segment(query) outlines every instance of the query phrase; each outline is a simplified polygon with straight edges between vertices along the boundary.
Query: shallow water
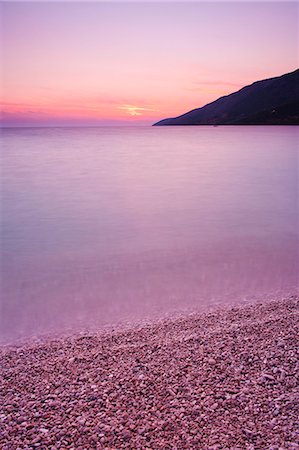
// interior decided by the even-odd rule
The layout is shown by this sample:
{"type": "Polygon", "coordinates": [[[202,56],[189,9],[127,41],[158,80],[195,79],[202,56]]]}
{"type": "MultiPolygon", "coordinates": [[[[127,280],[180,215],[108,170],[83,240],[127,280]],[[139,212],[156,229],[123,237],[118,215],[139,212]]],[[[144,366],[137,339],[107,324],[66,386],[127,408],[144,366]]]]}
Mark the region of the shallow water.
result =
{"type": "Polygon", "coordinates": [[[289,293],[297,286],[299,264],[298,251],[298,134],[296,127],[237,127],[180,127],[7,129],[2,131],[1,239],[2,243],[2,289],[1,340],[7,340],[72,328],[95,327],[153,317],[160,317],[167,313],[202,308],[215,304],[289,293]]]}

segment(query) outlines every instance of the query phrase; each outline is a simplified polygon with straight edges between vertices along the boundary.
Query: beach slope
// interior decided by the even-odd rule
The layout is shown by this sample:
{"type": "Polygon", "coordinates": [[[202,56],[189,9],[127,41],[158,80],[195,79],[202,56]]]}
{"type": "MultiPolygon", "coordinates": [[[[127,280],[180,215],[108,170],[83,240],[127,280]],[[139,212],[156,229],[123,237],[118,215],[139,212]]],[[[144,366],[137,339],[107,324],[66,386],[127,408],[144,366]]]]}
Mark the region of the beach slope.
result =
{"type": "Polygon", "coordinates": [[[88,334],[19,347],[2,347],[1,354],[0,400],[2,405],[0,415],[0,449],[122,449],[291,449],[298,448],[298,436],[296,428],[298,413],[298,298],[292,298],[198,314],[123,331],[115,331],[98,334],[88,334]]]}

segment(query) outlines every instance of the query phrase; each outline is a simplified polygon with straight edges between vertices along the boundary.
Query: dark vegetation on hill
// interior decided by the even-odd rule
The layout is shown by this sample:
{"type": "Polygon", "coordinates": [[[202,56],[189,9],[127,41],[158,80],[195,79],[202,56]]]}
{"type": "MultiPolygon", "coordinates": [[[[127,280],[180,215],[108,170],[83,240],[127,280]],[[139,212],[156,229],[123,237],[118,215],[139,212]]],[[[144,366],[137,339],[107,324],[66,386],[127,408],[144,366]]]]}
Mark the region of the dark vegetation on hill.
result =
{"type": "Polygon", "coordinates": [[[232,94],[222,97],[215,101],[203,107],[195,109],[177,117],[162,120],[154,124],[154,126],[177,125],[299,125],[299,68],[296,71],[277,77],[256,82],[232,94]]]}

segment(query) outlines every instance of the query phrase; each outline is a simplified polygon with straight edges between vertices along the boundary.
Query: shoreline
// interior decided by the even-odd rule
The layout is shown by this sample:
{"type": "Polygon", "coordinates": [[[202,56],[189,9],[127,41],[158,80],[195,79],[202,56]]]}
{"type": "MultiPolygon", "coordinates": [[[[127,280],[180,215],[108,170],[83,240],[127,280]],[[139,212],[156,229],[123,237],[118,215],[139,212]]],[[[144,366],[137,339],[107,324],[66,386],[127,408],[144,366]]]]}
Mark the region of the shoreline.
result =
{"type": "Polygon", "coordinates": [[[264,304],[268,302],[276,302],[284,299],[298,297],[298,287],[294,285],[283,289],[257,295],[241,296],[236,295],[234,300],[229,299],[224,296],[215,297],[212,302],[204,302],[197,305],[187,305],[182,308],[181,304],[176,308],[171,309],[166,312],[165,310],[152,309],[149,313],[142,316],[131,314],[117,320],[99,322],[96,320],[84,319],[68,326],[64,326],[57,328],[54,326],[45,331],[36,330],[29,334],[25,333],[6,335],[0,333],[0,351],[4,349],[12,350],[20,348],[29,348],[32,346],[43,345],[55,340],[62,340],[75,339],[82,336],[96,336],[100,338],[112,333],[116,334],[134,330],[136,331],[145,327],[167,324],[179,320],[193,317],[197,319],[210,313],[221,314],[232,308],[241,308],[250,307],[259,304],[264,304]]]}
{"type": "Polygon", "coordinates": [[[126,329],[58,338],[26,345],[0,347],[0,396],[3,407],[0,416],[0,444],[3,449],[105,449],[133,448],[168,449],[299,449],[296,427],[299,395],[298,384],[298,325],[299,301],[296,295],[285,299],[226,307],[206,313],[197,313],[126,329]]]}

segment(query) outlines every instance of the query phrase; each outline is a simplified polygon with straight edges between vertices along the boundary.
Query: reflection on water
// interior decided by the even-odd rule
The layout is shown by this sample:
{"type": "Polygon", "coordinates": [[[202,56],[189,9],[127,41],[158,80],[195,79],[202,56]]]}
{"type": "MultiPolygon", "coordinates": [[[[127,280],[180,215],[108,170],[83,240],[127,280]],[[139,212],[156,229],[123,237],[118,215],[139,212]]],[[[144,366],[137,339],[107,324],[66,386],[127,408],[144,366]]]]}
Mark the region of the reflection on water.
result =
{"type": "Polygon", "coordinates": [[[2,338],[6,339],[79,326],[97,326],[148,317],[160,317],[169,312],[204,307],[219,302],[229,302],[291,291],[296,286],[298,273],[298,200],[297,193],[298,159],[296,143],[297,127],[238,127],[97,128],[81,129],[5,129],[2,134],[2,199],[1,229],[2,247],[2,338]]]}

